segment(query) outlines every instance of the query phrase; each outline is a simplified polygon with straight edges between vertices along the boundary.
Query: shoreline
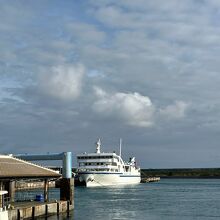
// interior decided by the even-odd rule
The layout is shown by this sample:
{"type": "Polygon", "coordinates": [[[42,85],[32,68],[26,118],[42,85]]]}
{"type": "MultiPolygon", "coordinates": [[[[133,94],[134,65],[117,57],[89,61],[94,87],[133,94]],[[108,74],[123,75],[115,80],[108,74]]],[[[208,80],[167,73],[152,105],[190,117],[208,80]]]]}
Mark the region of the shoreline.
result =
{"type": "Polygon", "coordinates": [[[158,177],[156,176],[163,178],[194,178],[219,179],[220,177],[220,168],[178,168],[175,168],[171,169],[141,169],[141,173],[142,177],[158,177]]]}

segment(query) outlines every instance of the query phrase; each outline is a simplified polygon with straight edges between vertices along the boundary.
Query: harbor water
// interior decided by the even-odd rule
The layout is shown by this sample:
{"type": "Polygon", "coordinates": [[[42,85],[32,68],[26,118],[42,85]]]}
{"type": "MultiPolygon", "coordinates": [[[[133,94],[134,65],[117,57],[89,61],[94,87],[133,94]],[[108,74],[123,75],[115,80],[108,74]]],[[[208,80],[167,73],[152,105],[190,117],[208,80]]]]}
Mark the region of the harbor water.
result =
{"type": "Polygon", "coordinates": [[[74,212],[70,213],[70,217],[67,217],[66,214],[58,218],[54,216],[46,219],[51,220],[68,220],[113,220],[129,220],[133,219],[140,220],[195,220],[207,220],[220,219],[220,179],[161,179],[161,181],[156,183],[148,183],[130,186],[106,188],[75,188],[75,208],[74,212]]]}

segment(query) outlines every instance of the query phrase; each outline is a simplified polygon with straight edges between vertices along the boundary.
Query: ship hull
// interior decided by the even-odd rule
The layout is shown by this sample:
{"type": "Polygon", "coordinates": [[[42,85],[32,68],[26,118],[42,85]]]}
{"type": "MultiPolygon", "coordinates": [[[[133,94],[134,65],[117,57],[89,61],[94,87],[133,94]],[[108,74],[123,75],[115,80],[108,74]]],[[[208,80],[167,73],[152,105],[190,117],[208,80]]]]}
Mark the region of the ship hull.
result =
{"type": "Polygon", "coordinates": [[[107,186],[125,185],[134,184],[139,184],[141,180],[141,178],[139,174],[120,173],[105,173],[83,172],[79,172],[78,175],[79,181],[83,183],[87,187],[107,186]]]}

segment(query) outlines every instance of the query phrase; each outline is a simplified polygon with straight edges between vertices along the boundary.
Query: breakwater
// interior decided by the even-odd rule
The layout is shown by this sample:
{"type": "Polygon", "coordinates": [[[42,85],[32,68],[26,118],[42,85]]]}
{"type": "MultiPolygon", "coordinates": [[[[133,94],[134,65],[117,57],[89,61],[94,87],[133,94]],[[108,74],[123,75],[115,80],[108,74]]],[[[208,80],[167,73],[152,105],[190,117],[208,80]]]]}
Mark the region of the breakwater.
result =
{"type": "Polygon", "coordinates": [[[142,177],[152,177],[171,178],[220,178],[220,168],[184,168],[180,169],[175,168],[177,169],[141,169],[141,173],[142,177]]]}

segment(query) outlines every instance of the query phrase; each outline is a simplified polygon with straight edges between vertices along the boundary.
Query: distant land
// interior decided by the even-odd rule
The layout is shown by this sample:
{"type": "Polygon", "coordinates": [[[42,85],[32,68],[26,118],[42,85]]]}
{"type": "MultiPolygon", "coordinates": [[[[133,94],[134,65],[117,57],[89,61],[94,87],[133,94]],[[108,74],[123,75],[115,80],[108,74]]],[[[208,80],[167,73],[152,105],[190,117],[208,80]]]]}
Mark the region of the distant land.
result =
{"type": "Polygon", "coordinates": [[[184,168],[182,169],[141,169],[141,173],[142,177],[153,177],[157,176],[163,178],[220,178],[220,168],[184,168]]]}
{"type": "MultiPolygon", "coordinates": [[[[220,178],[220,168],[173,168],[171,169],[141,169],[141,174],[142,178],[147,177],[152,177],[171,178],[220,178]]],[[[73,168],[72,172],[76,172],[76,168],[73,168]]]]}

